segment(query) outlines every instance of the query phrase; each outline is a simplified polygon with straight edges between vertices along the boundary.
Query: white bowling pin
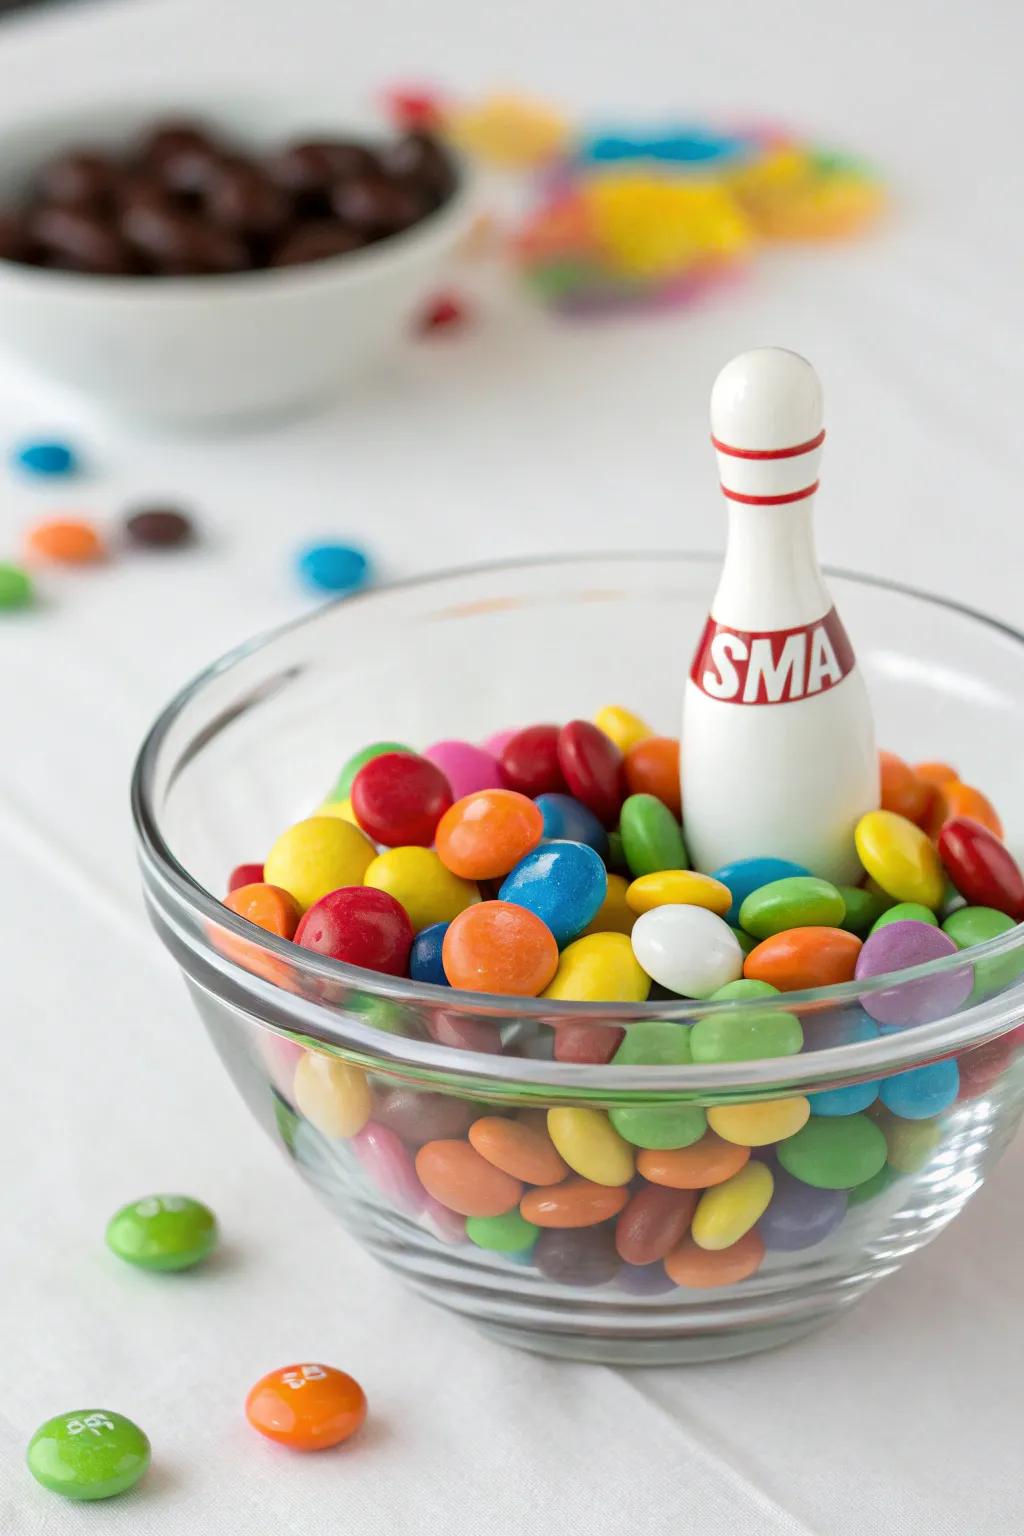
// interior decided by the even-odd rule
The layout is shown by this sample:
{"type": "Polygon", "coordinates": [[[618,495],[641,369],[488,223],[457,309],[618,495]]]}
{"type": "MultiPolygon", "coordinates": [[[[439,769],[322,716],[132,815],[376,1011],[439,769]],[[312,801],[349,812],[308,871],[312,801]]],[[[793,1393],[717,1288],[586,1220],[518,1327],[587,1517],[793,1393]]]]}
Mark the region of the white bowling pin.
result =
{"type": "Polygon", "coordinates": [[[813,537],[813,510],[823,438],[821,386],[807,360],[784,349],[764,348],[735,357],[718,375],[711,397],[712,436],[729,513],[728,543],[720,583],[687,680],[683,715],[681,767],[684,825],[693,867],[706,872],[743,857],[776,856],[792,859],[821,877],[847,883],[861,876],[852,834],[859,817],[879,804],[879,783],[872,717],[863,677],[818,566],[813,537]]]}

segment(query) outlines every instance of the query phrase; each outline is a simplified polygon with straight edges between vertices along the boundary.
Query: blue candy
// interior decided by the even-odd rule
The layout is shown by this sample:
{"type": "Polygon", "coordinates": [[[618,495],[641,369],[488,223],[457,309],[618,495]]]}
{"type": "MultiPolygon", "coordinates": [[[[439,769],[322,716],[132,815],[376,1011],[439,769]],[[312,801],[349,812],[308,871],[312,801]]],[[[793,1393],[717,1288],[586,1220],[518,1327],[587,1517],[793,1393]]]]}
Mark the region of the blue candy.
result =
{"type": "Polygon", "coordinates": [[[70,446],[60,441],[44,441],[27,442],[17,449],[14,454],[15,462],[24,470],[33,475],[44,477],[55,477],[73,475],[78,467],[76,455],[70,446]]]}
{"type": "Polygon", "coordinates": [[[306,583],[318,590],[336,593],[351,593],[366,585],[370,577],[370,565],[367,557],[360,549],[350,546],[326,543],[308,546],[298,556],[298,569],[306,583]]]}
{"type": "Polygon", "coordinates": [[[643,160],[654,160],[678,164],[690,164],[732,159],[748,150],[748,141],[735,137],[710,134],[700,128],[669,127],[661,132],[633,133],[617,131],[598,133],[585,140],[578,155],[583,162],[604,163],[643,160]]]}
{"type": "Polygon", "coordinates": [[[882,1102],[895,1116],[908,1119],[928,1119],[942,1112],[954,1102],[959,1090],[959,1070],[955,1060],[949,1059],[905,1071],[884,1080],[881,1085],[879,1095],[882,1102]]]}
{"type": "Polygon", "coordinates": [[[814,1051],[839,1047],[877,1039],[880,1032],[878,1026],[857,1003],[834,1007],[806,1018],[805,1039],[805,1050],[814,1051]]]}
{"type": "Polygon", "coordinates": [[[499,890],[499,899],[521,906],[535,913],[550,928],[560,948],[572,941],[595,917],[607,893],[607,874],[603,861],[593,848],[581,842],[555,840],[543,844],[521,860],[506,877],[499,890]]]}
{"type": "Polygon", "coordinates": [[[593,848],[606,863],[609,855],[609,843],[606,831],[594,813],[580,801],[569,795],[560,793],[545,793],[536,797],[535,803],[542,813],[544,826],[543,836],[547,839],[556,839],[584,843],[593,848]]]}
{"type": "Polygon", "coordinates": [[[732,905],[724,919],[731,924],[739,924],[739,910],[747,896],[764,885],[783,878],[809,875],[810,871],[794,862],[779,857],[754,857],[734,861],[712,872],[712,877],[728,887],[733,897],[732,905]]]}
{"type": "Polygon", "coordinates": [[[425,928],[415,937],[410,951],[409,968],[411,978],[416,981],[449,986],[442,964],[442,948],[445,935],[449,926],[448,922],[437,922],[425,928]]]}
{"type": "Polygon", "coordinates": [[[874,1103],[878,1096],[880,1084],[878,1080],[844,1086],[839,1088],[809,1093],[808,1098],[812,1115],[831,1117],[845,1116],[860,1113],[874,1103]]]}

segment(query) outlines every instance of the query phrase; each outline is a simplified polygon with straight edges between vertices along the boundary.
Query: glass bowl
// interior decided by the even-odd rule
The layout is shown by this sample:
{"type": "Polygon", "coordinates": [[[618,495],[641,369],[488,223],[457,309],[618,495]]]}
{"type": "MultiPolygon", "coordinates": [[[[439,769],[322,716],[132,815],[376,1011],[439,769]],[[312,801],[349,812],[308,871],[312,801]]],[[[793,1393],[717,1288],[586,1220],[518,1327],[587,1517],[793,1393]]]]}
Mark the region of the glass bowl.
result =
{"type": "MultiPolygon", "coordinates": [[[[710,1066],[604,1065],[608,1043],[651,1016],[682,1025],[751,1008],[749,1002],[557,1003],[483,996],[367,972],[313,955],[248,924],[223,907],[227,871],[240,861],[259,860],[281,829],[313,811],[351,752],[373,740],[482,739],[503,726],[590,716],[610,701],[630,705],[665,734],[675,734],[685,671],[718,577],[715,555],[617,554],[498,564],[399,584],[348,600],[249,644],[209,668],[166,708],[143,743],[132,793],[146,899],[157,932],[181,966],[199,1012],[231,1077],[268,1133],[359,1242],[433,1302],[463,1314],[502,1341],[556,1356],[634,1363],[681,1362],[739,1355],[781,1343],[821,1326],[936,1236],[979,1186],[1016,1129],[1024,1106],[1024,926],[960,955],[886,979],[759,1000],[757,1010],[798,1015],[806,1047],[799,1055],[710,1066]],[[514,1210],[521,1191],[488,1188],[487,1211],[464,1214],[438,1202],[416,1176],[420,1152],[479,1163],[468,1129],[484,1117],[538,1124],[552,1107],[591,1131],[611,1112],[616,1124],[659,1124],[637,1136],[662,1146],[632,1146],[640,1171],[531,1200],[541,1228],[493,1217],[495,1202],[514,1210]],[[772,1202],[738,1247],[708,1259],[678,1236],[697,1198],[655,1181],[687,1179],[680,1147],[710,1116],[749,1142],[779,1111],[761,1106],[846,1089],[811,1101],[813,1125],[829,1124],[824,1136],[855,1138],[860,1154],[854,1187],[823,1189],[787,1172],[771,1143],[740,1149],[772,1202]],[[971,993],[956,1011],[908,1005],[914,1027],[880,1030],[872,1020],[883,991],[887,1015],[973,965],[971,993]],[[913,1104],[908,1082],[945,1085],[913,1104]],[[931,1075],[890,1087],[897,1074],[931,1067],[931,1075]],[[660,1260],[671,1237],[674,1279],[660,1260]]],[[[1021,831],[1019,761],[1024,699],[1024,637],[961,607],[876,580],[832,572],[831,589],[853,639],[874,702],[879,741],[909,758],[951,758],[1008,818],[1011,845],[1021,831]]],[[[850,1185],[849,1163],[826,1177],[850,1185]]]]}

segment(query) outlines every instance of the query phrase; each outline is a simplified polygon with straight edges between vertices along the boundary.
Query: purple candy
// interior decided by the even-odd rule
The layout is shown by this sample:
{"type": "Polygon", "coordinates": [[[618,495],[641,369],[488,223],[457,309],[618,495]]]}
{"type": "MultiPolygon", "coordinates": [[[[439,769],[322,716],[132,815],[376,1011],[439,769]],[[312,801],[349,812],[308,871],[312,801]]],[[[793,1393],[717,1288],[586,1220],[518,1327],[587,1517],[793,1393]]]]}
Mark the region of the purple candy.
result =
{"type": "Polygon", "coordinates": [[[822,1241],[838,1226],[846,1212],[848,1201],[847,1192],[815,1188],[794,1177],[780,1167],[773,1169],[774,1189],[771,1202],[757,1225],[757,1230],[769,1251],[792,1252],[810,1247],[822,1241]]]}
{"type": "Polygon", "coordinates": [[[505,778],[497,759],[487,750],[462,740],[447,740],[438,742],[427,748],[423,755],[442,771],[448,780],[455,801],[477,791],[505,787],[505,778]]]}
{"type": "Polygon", "coordinates": [[[369,1121],[350,1143],[365,1174],[388,1203],[407,1214],[416,1214],[423,1209],[427,1196],[416,1172],[412,1156],[396,1133],[386,1126],[369,1121]]]}
{"type": "Polygon", "coordinates": [[[547,1278],[558,1283],[581,1287],[600,1286],[614,1279],[623,1266],[615,1247],[613,1223],[607,1222],[597,1226],[577,1229],[543,1229],[532,1253],[533,1264],[547,1278]]]}
{"type": "MultiPolygon", "coordinates": [[[[863,998],[863,1008],[880,1024],[890,1027],[903,1027],[932,1021],[956,1012],[967,999],[973,987],[973,969],[969,964],[942,975],[911,980],[863,998]]],[[[926,923],[906,919],[887,924],[868,937],[859,954],[855,973],[858,980],[889,974],[957,953],[957,946],[943,931],[926,923]]]]}
{"type": "Polygon", "coordinates": [[[617,1277],[617,1286],[629,1294],[637,1296],[651,1296],[663,1294],[677,1289],[675,1282],[669,1277],[662,1262],[658,1261],[642,1265],[624,1264],[617,1277]]]}

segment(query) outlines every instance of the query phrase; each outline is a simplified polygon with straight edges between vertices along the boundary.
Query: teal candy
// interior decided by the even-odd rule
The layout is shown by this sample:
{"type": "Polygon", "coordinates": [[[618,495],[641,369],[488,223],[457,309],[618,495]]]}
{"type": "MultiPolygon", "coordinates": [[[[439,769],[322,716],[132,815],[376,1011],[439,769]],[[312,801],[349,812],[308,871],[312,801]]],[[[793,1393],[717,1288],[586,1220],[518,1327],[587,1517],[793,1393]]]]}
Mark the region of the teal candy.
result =
{"type": "Polygon", "coordinates": [[[877,1100],[880,1083],[876,1080],[808,1094],[811,1114],[826,1117],[838,1117],[861,1113],[877,1100]]]}
{"type": "Polygon", "coordinates": [[[90,1408],[55,1416],[37,1430],[29,1443],[26,1458],[31,1475],[45,1488],[74,1500],[98,1500],[114,1496],[133,1486],[142,1476],[150,1462],[150,1446],[146,1435],[131,1420],[109,1410],[90,1408]]]}
{"type": "Polygon", "coordinates": [[[938,919],[933,911],[919,903],[905,902],[891,906],[875,920],[870,930],[870,935],[892,922],[909,921],[923,922],[933,926],[938,926],[938,919]]]}
{"type": "Polygon", "coordinates": [[[637,794],[628,797],[621,807],[619,831],[626,863],[634,878],[664,870],[689,868],[688,859],[681,828],[670,810],[652,794],[637,794]]]}
{"type": "Polygon", "coordinates": [[[883,893],[853,886],[837,886],[846,907],[845,916],[840,927],[861,937],[866,936],[874,924],[892,905],[892,899],[883,893]]]}
{"type": "Polygon", "coordinates": [[[762,940],[787,930],[799,927],[839,927],[844,920],[846,909],[842,895],[833,884],[812,876],[785,877],[764,885],[747,896],[740,909],[740,926],[750,934],[762,940]]]}
{"type": "Polygon", "coordinates": [[[523,1218],[517,1208],[501,1215],[493,1217],[471,1217],[466,1220],[466,1235],[476,1246],[489,1251],[511,1255],[519,1255],[529,1252],[539,1236],[539,1228],[523,1218]]]}
{"type": "Polygon", "coordinates": [[[956,1060],[946,1059],[895,1074],[881,1082],[879,1097],[892,1114],[904,1119],[918,1120],[930,1119],[944,1111],[955,1101],[959,1088],[959,1070],[956,1060]]]}
{"type": "Polygon", "coordinates": [[[769,883],[785,878],[810,875],[810,871],[793,861],[776,857],[754,857],[732,861],[711,872],[713,878],[726,885],[732,894],[733,902],[725,918],[733,926],[738,925],[740,908],[747,897],[754,891],[769,883]]]}

